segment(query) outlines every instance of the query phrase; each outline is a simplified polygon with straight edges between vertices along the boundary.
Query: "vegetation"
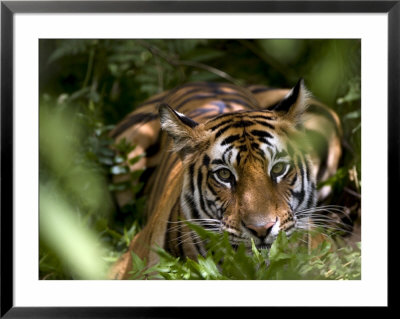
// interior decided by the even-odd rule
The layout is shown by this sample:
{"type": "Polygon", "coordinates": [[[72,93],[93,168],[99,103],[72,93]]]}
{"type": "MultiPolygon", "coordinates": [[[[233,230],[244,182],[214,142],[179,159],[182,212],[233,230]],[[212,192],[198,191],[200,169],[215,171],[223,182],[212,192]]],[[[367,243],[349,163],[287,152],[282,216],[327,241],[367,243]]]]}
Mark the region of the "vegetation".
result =
{"type": "Polygon", "coordinates": [[[328,241],[311,250],[304,243],[303,239],[306,234],[298,232],[287,239],[285,232],[281,232],[269,251],[265,249],[258,250],[252,241],[251,253],[242,244],[236,250],[230,245],[227,234],[222,235],[210,232],[192,224],[191,226],[207,243],[208,252],[206,257],[200,256],[196,262],[188,258],[184,260],[174,257],[158,246],[156,250],[160,257],[160,263],[153,267],[146,269],[146,261],[142,260],[132,252],[134,269],[131,273],[130,279],[154,279],[229,280],[310,280],[334,279],[338,280],[347,279],[361,279],[361,260],[360,245],[355,249],[348,247],[337,248],[332,252],[332,244],[328,241]]]}
{"type": "MultiPolygon", "coordinates": [[[[140,196],[141,183],[112,184],[111,177],[126,172],[127,168],[123,164],[127,153],[134,146],[125,141],[117,145],[107,136],[113,126],[138,105],[150,96],[189,81],[214,81],[241,84],[263,84],[275,87],[290,87],[302,76],[307,86],[318,99],[335,109],[342,121],[344,154],[337,174],[327,182],[333,187],[331,203],[344,207],[342,213],[334,216],[338,220],[336,225],[347,225],[359,230],[361,209],[361,120],[360,97],[360,40],[207,40],[203,39],[185,40],[89,40],[40,40],[40,246],[39,275],[41,279],[94,279],[105,278],[106,270],[126,248],[133,237],[144,225],[143,208],[147,199],[140,196]],[[133,193],[137,195],[126,207],[119,208],[114,204],[113,192],[134,185],[133,193]],[[119,149],[118,157],[112,150],[119,149]]],[[[225,239],[192,227],[210,244],[210,253],[196,262],[191,260],[179,260],[158,249],[162,261],[150,271],[144,271],[144,261],[134,258],[137,271],[132,274],[132,278],[146,278],[154,276],[170,279],[360,279],[360,237],[354,236],[343,244],[327,243],[313,250],[301,243],[302,233],[286,238],[282,233],[269,252],[253,250],[247,255],[244,247],[234,251],[225,239]]],[[[131,179],[136,182],[142,172],[132,172],[131,179]]]]}

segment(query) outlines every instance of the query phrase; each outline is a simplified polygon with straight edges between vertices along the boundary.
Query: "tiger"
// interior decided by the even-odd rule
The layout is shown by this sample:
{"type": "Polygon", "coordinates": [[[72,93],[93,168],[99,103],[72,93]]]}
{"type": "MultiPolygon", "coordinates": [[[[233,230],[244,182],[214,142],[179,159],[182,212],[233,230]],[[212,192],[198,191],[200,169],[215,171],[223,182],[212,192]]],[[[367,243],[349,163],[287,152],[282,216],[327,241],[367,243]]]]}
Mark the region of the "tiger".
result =
{"type": "MultiPolygon", "coordinates": [[[[112,279],[128,279],[132,266],[131,251],[148,262],[148,268],[158,263],[159,257],[153,248],[159,246],[174,256],[196,260],[198,256],[207,254],[206,248],[182,220],[197,224],[210,231],[226,232],[232,246],[236,247],[241,243],[250,248],[252,240],[258,249],[269,249],[281,230],[289,236],[297,229],[305,227],[306,213],[329,195],[329,185],[318,189],[316,185],[334,175],[338,167],[342,151],[341,144],[341,127],[339,117],[333,110],[316,100],[305,86],[302,78],[292,89],[272,88],[262,85],[239,86],[234,84],[200,82],[184,84],[172,90],[158,94],[127,115],[112,131],[111,135],[117,142],[125,139],[137,147],[128,155],[129,159],[146,154],[129,167],[131,171],[146,169],[144,175],[145,185],[144,192],[148,197],[146,211],[147,223],[131,242],[127,250],[112,267],[108,276],[112,279]]],[[[118,204],[123,207],[133,195],[127,190],[116,194],[118,204]]],[[[116,183],[128,180],[128,175],[116,176],[116,183]]]]}

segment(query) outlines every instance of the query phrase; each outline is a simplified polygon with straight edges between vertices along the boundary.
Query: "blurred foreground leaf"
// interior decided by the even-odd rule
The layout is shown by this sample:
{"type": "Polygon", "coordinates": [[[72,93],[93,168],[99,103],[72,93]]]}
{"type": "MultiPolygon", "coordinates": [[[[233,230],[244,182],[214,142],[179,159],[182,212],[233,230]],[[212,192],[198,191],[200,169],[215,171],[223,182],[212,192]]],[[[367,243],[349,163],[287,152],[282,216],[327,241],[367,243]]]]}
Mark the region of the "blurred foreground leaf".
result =
{"type": "Polygon", "coordinates": [[[40,107],[40,134],[39,138],[40,170],[40,253],[41,259],[39,263],[41,277],[48,279],[72,278],[83,279],[104,279],[107,266],[104,260],[108,250],[97,229],[104,229],[107,224],[107,217],[112,204],[106,181],[102,173],[102,168],[96,160],[92,158],[87,150],[92,137],[96,138],[95,129],[89,130],[83,126],[81,117],[72,112],[74,106],[63,104],[55,106],[42,103],[40,107]]]}
{"type": "Polygon", "coordinates": [[[78,279],[105,279],[106,275],[107,264],[103,261],[104,249],[101,245],[95,232],[84,226],[80,223],[72,207],[58,196],[53,193],[54,191],[45,186],[40,185],[40,236],[46,243],[57,255],[60,259],[78,279]]]}

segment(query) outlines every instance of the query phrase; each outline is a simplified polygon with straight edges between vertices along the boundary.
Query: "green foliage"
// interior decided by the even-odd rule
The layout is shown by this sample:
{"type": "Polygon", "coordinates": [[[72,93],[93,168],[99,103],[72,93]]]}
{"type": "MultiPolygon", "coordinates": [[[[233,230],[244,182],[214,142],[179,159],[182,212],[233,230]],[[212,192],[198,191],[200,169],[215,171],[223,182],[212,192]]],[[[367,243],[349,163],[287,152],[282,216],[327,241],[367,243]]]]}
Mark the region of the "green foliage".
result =
{"type": "MultiPolygon", "coordinates": [[[[116,251],[124,250],[139,229],[137,222],[119,228],[114,225],[110,212],[115,209],[110,190],[116,187],[110,180],[110,176],[119,172],[112,171],[121,161],[134,146],[115,145],[120,152],[117,156],[112,147],[113,140],[107,136],[113,126],[106,126],[97,120],[90,109],[82,107],[75,107],[63,101],[55,102],[50,100],[41,102],[40,113],[40,170],[40,222],[39,277],[47,279],[105,279],[109,264],[117,259],[116,251]]],[[[134,205],[139,212],[143,212],[144,198],[140,198],[134,205]]],[[[136,182],[140,175],[136,173],[131,175],[131,182],[136,182]]]]}
{"type": "MultiPolygon", "coordinates": [[[[40,145],[40,220],[39,277],[46,279],[104,278],[104,268],[116,260],[145,222],[144,209],[147,200],[142,195],[143,171],[129,172],[128,166],[140,160],[140,156],[128,161],[127,155],[135,146],[124,140],[115,145],[109,134],[115,124],[138,105],[153,95],[189,81],[214,81],[235,83],[240,85],[261,84],[277,87],[291,87],[300,77],[304,78],[307,86],[318,99],[332,107],[338,114],[342,122],[344,152],[337,174],[325,183],[333,188],[332,203],[345,207],[353,220],[359,219],[361,192],[361,105],[360,40],[336,40],[272,39],[242,40],[198,39],[157,40],[123,39],[41,39],[39,43],[40,145]],[[116,207],[113,200],[113,192],[131,190],[133,200],[122,208],[116,207]],[[125,182],[115,183],[113,177],[127,175],[125,182]]],[[[342,248],[327,252],[327,246],[311,253],[304,247],[292,247],[296,242],[296,236],[286,239],[281,235],[269,252],[240,247],[235,250],[227,244],[227,239],[203,234],[209,242],[215,242],[215,247],[210,247],[213,253],[194,261],[176,259],[159,249],[161,263],[150,270],[146,270],[145,261],[134,258],[136,272],[131,275],[136,278],[151,277],[174,279],[359,279],[360,252],[349,248],[342,248]]]]}
{"type": "Polygon", "coordinates": [[[40,276],[50,279],[68,278],[95,279],[105,278],[107,266],[103,259],[104,252],[109,248],[106,242],[98,240],[98,232],[103,230],[112,207],[112,200],[107,188],[107,180],[102,174],[102,169],[97,160],[93,160],[93,147],[92,142],[88,137],[88,127],[87,118],[82,116],[78,109],[73,112],[65,103],[59,103],[56,108],[48,101],[41,103],[40,112],[40,147],[39,151],[40,161],[40,235],[41,243],[39,252],[40,260],[40,276]],[[102,201],[97,200],[102,197],[102,201]]]}
{"type": "Polygon", "coordinates": [[[278,237],[269,250],[265,249],[258,250],[253,243],[250,249],[241,244],[235,250],[229,243],[227,233],[221,234],[209,232],[193,224],[188,225],[205,241],[208,250],[206,256],[201,256],[195,261],[188,258],[182,260],[169,254],[161,248],[156,249],[161,261],[156,265],[146,269],[146,261],[141,259],[132,252],[133,268],[130,279],[163,279],[197,280],[318,280],[361,279],[361,257],[360,244],[355,248],[348,247],[342,248],[334,248],[327,240],[316,248],[311,250],[302,240],[305,234],[298,232],[287,238],[284,232],[280,232],[278,237]]]}

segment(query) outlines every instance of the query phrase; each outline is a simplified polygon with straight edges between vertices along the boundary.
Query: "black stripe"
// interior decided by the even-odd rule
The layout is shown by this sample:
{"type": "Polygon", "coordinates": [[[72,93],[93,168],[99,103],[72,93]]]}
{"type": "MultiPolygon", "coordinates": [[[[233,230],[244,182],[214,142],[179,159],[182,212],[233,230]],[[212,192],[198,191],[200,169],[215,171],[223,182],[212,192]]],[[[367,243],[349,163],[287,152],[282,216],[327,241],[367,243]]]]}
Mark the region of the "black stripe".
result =
{"type": "Polygon", "coordinates": [[[257,153],[260,157],[260,161],[263,162],[263,161],[266,157],[265,152],[261,149],[257,149],[256,151],[257,153]]]}
{"type": "Polygon", "coordinates": [[[232,144],[224,151],[227,152],[233,149],[234,145],[232,144]]]}
{"type": "Polygon", "coordinates": [[[195,233],[192,229],[191,234],[191,236],[192,242],[195,247],[196,251],[197,249],[197,254],[195,255],[199,255],[199,254],[203,256],[204,258],[203,252],[202,254],[202,250],[199,244],[198,242],[197,244],[197,239],[192,236],[196,234],[195,233]]]}
{"type": "Polygon", "coordinates": [[[207,167],[209,166],[210,160],[210,158],[206,153],[203,158],[203,165],[207,167]]]}
{"type": "Polygon", "coordinates": [[[292,186],[294,186],[295,182],[296,184],[297,178],[297,172],[294,176],[293,180],[292,181],[289,185],[292,186]]]}
{"type": "Polygon", "coordinates": [[[298,206],[301,206],[302,202],[303,202],[305,193],[304,192],[303,187],[300,192],[296,192],[292,191],[291,192],[294,198],[298,199],[298,206]]]}
{"type": "Polygon", "coordinates": [[[199,195],[200,204],[202,211],[203,212],[208,216],[211,218],[214,218],[214,216],[210,215],[208,211],[206,209],[204,199],[202,195],[201,188],[202,190],[202,185],[203,175],[201,171],[198,171],[197,180],[197,184],[199,195]]]}
{"type": "Polygon", "coordinates": [[[269,128],[273,130],[275,129],[275,127],[269,123],[268,122],[256,120],[255,123],[256,121],[256,123],[269,128]]]}
{"type": "Polygon", "coordinates": [[[215,114],[211,115],[205,116],[205,114],[210,113],[215,113],[217,109],[213,108],[200,108],[202,109],[197,109],[189,111],[188,109],[187,114],[187,116],[191,118],[194,118],[202,116],[202,117],[206,118],[210,118],[210,117],[214,118],[216,116],[215,114]]]}
{"type": "Polygon", "coordinates": [[[249,134],[251,134],[258,137],[272,138],[273,137],[269,132],[258,130],[253,130],[249,132],[251,133],[249,134]]]}
{"type": "Polygon", "coordinates": [[[211,211],[217,215],[217,211],[215,203],[217,200],[218,199],[213,200],[209,200],[207,199],[206,201],[207,205],[211,210],[211,211]]]}
{"type": "MultiPolygon", "coordinates": [[[[231,119],[224,121],[210,128],[213,132],[214,131],[224,125],[230,123],[232,123],[232,117],[231,119]]],[[[216,120],[218,119],[219,121],[222,117],[231,116],[232,116],[232,113],[228,113],[224,114],[215,119],[216,120]]],[[[214,120],[209,121],[212,122],[214,122],[214,120]]]]}
{"type": "Polygon", "coordinates": [[[211,120],[210,121],[209,123],[212,123],[220,120],[227,117],[231,117],[231,119],[224,121],[210,128],[213,131],[222,126],[226,124],[231,122],[236,119],[241,118],[244,116],[251,117],[247,115],[252,111],[240,110],[238,111],[233,112],[229,113],[226,113],[222,114],[211,120]]]}
{"type": "Polygon", "coordinates": [[[241,159],[241,157],[240,152],[238,152],[236,157],[236,161],[239,166],[241,159]]]}
{"type": "Polygon", "coordinates": [[[232,152],[230,151],[225,151],[223,155],[224,160],[227,153],[228,155],[228,159],[227,157],[226,163],[231,163],[232,152]]]}
{"type": "Polygon", "coordinates": [[[199,95],[192,96],[186,99],[174,108],[177,110],[181,109],[184,105],[192,101],[202,100],[214,98],[214,95],[208,94],[207,95],[203,95],[199,96],[199,95]]]}
{"type": "Polygon", "coordinates": [[[226,138],[222,141],[221,145],[231,144],[231,143],[240,139],[240,135],[233,135],[231,136],[230,136],[226,138]]]}
{"type": "Polygon", "coordinates": [[[214,196],[217,196],[217,193],[214,189],[211,184],[208,183],[207,186],[208,188],[214,196]]]}
{"type": "Polygon", "coordinates": [[[265,116],[260,114],[256,114],[255,115],[253,111],[245,110],[241,110],[233,112],[221,114],[215,118],[210,120],[210,123],[217,121],[229,116],[232,119],[225,121],[224,121],[211,128],[213,131],[221,126],[228,123],[237,118],[240,117],[246,116],[250,119],[258,120],[262,123],[260,124],[270,125],[268,126],[272,128],[274,127],[270,124],[260,120],[262,120],[274,121],[276,119],[273,117],[265,116]]]}
{"type": "Polygon", "coordinates": [[[306,175],[307,182],[310,181],[310,170],[308,161],[305,158],[304,160],[306,175]]]}
{"type": "Polygon", "coordinates": [[[252,119],[261,119],[273,121],[275,119],[272,117],[261,115],[249,115],[248,117],[252,119]]]}
{"type": "Polygon", "coordinates": [[[215,159],[210,163],[218,165],[224,165],[225,163],[223,160],[219,159],[215,159]]]}
{"type": "Polygon", "coordinates": [[[305,178],[306,174],[304,165],[303,164],[303,159],[299,156],[301,155],[297,155],[297,160],[300,171],[301,181],[302,182],[301,186],[301,190],[299,193],[299,198],[298,196],[299,201],[299,205],[303,203],[305,195],[305,178]]]}
{"type": "Polygon", "coordinates": [[[190,209],[191,217],[194,219],[200,219],[201,217],[199,212],[196,207],[194,202],[194,198],[188,194],[185,194],[185,201],[188,206],[190,209]]]}
{"type": "Polygon", "coordinates": [[[268,145],[272,146],[272,144],[265,138],[259,138],[259,141],[268,145]]]}
{"type": "MultiPolygon", "coordinates": [[[[210,88],[207,88],[195,86],[194,88],[190,89],[184,93],[180,92],[178,96],[172,96],[172,98],[182,99],[190,95],[191,94],[200,92],[207,93],[209,93],[206,91],[210,88]]],[[[177,91],[182,91],[180,90],[183,89],[183,87],[179,87],[179,90],[177,91]]]]}
{"type": "Polygon", "coordinates": [[[194,179],[194,164],[191,164],[189,167],[190,186],[191,194],[195,194],[193,193],[195,192],[193,179],[194,179]]]}
{"type": "Polygon", "coordinates": [[[159,136],[156,143],[153,144],[148,147],[145,151],[146,157],[149,158],[157,154],[160,150],[161,143],[160,142],[160,136],[159,136]]]}
{"type": "MultiPolygon", "coordinates": [[[[306,176],[306,180],[304,180],[304,182],[303,189],[306,190],[306,188],[308,185],[310,181],[310,173],[309,164],[307,160],[305,158],[304,162],[305,164],[306,176]]],[[[311,194],[312,193],[308,192],[305,194],[309,196],[306,197],[306,201],[307,207],[311,207],[310,206],[309,202],[310,203],[311,194]]]]}
{"type": "MultiPolygon", "coordinates": [[[[155,172],[156,168],[155,166],[151,167],[147,167],[140,176],[139,178],[139,182],[145,183],[148,183],[147,185],[145,184],[145,187],[142,187],[140,191],[137,193],[136,194],[137,198],[144,196],[146,192],[146,190],[150,183],[149,182],[150,178],[152,177],[154,172],[155,172]]],[[[154,184],[153,182],[152,185],[154,184]]]]}
{"type": "Polygon", "coordinates": [[[215,138],[217,138],[221,135],[231,127],[232,126],[228,125],[226,126],[216,133],[215,138]]]}
{"type": "Polygon", "coordinates": [[[243,128],[255,125],[255,122],[251,121],[241,120],[242,121],[238,121],[232,124],[232,127],[237,128],[243,128]]]}
{"type": "MultiPolygon", "coordinates": [[[[179,256],[185,256],[183,247],[182,242],[182,227],[178,227],[177,241],[179,241],[175,244],[178,246],[179,252],[179,256]]],[[[182,216],[178,216],[178,218],[180,217],[184,217],[182,216]]],[[[182,213],[181,209],[180,212],[181,213],[182,213]]]]}
{"type": "Polygon", "coordinates": [[[232,103],[239,104],[246,107],[250,109],[254,108],[253,107],[252,105],[242,100],[238,99],[228,99],[225,98],[221,99],[223,102],[228,103],[232,103]]]}
{"type": "MultiPolygon", "coordinates": [[[[309,195],[309,196],[307,200],[307,208],[312,207],[314,204],[314,197],[315,199],[314,194],[316,193],[311,192],[309,195]]],[[[311,187],[314,191],[315,187],[314,183],[312,183],[311,187]]]]}
{"type": "Polygon", "coordinates": [[[257,143],[251,143],[251,147],[254,149],[259,150],[259,144],[257,143]]]}

